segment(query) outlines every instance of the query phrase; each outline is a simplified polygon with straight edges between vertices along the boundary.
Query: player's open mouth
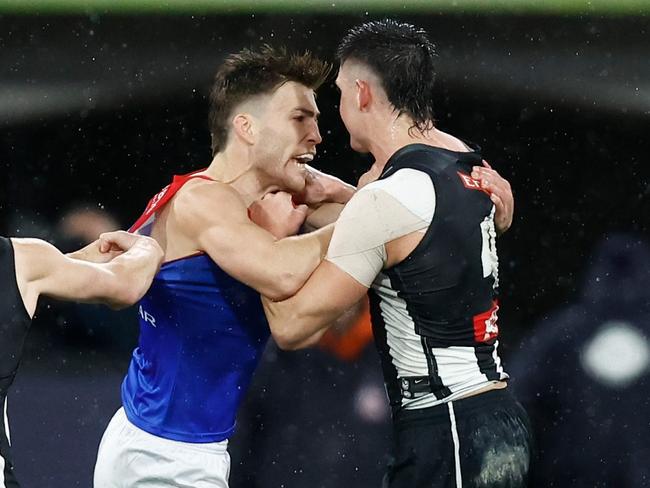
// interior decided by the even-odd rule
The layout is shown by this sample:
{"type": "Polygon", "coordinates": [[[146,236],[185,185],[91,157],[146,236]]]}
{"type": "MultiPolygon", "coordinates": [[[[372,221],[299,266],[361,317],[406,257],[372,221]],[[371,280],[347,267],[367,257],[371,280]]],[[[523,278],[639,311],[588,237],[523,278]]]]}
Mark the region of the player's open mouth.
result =
{"type": "Polygon", "coordinates": [[[293,157],[292,159],[299,164],[306,164],[311,162],[314,158],[314,154],[310,153],[305,153],[293,157]]]}

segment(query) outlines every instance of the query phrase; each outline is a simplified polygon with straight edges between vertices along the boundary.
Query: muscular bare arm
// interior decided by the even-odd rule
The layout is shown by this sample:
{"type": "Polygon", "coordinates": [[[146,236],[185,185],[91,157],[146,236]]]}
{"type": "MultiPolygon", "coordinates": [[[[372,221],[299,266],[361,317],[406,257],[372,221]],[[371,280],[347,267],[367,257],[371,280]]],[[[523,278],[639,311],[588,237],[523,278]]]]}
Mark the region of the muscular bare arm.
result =
{"type": "Polygon", "coordinates": [[[295,201],[307,203],[312,209],[305,223],[304,230],[309,231],[319,229],[336,221],[345,203],[347,203],[354,194],[356,190],[354,186],[346,183],[338,178],[307,166],[305,191],[302,194],[293,196],[295,201]]]}
{"type": "Polygon", "coordinates": [[[305,231],[310,232],[314,230],[319,229],[335,222],[338,218],[345,204],[335,203],[324,203],[317,208],[311,211],[308,216],[303,227],[305,231]]]}
{"type": "Polygon", "coordinates": [[[93,263],[71,258],[64,255],[49,243],[36,239],[12,239],[15,252],[16,274],[18,285],[28,313],[33,314],[39,295],[45,295],[59,299],[86,302],[100,302],[116,308],[121,308],[131,305],[141,298],[149,287],[163,257],[160,247],[151,239],[132,235],[125,232],[114,232],[104,235],[103,239],[105,250],[120,248],[124,252],[107,263],[93,263]]]}
{"type": "Polygon", "coordinates": [[[294,296],[282,302],[274,302],[264,297],[262,299],[265,311],[274,339],[282,349],[293,350],[308,347],[316,343],[328,327],[335,323],[337,319],[364,297],[368,289],[329,261],[323,261],[302,289],[294,296]]]}
{"type": "Polygon", "coordinates": [[[248,217],[247,208],[238,193],[226,185],[210,182],[196,182],[190,191],[180,192],[172,203],[174,218],[185,236],[191,236],[197,246],[196,250],[205,252],[225,271],[238,280],[252,287],[262,294],[276,300],[287,298],[299,290],[325,255],[333,227],[329,226],[313,233],[278,240],[270,233],[252,222],[248,217]]]}

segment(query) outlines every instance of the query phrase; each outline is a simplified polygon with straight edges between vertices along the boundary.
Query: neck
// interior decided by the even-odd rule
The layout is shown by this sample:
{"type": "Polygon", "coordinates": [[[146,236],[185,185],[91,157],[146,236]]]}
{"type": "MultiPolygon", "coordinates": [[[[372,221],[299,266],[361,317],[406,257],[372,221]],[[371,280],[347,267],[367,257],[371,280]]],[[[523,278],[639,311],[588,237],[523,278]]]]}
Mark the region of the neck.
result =
{"type": "Polygon", "coordinates": [[[434,127],[426,131],[422,132],[413,127],[413,123],[409,118],[402,116],[396,118],[392,116],[368,131],[375,136],[369,143],[369,152],[375,157],[374,170],[382,171],[391,156],[404,147],[413,144],[424,144],[457,151],[463,151],[467,150],[464,144],[454,137],[434,127]]]}
{"type": "Polygon", "coordinates": [[[217,181],[221,182],[228,185],[239,193],[247,206],[267,193],[271,191],[275,191],[279,189],[276,185],[270,184],[257,168],[248,152],[244,150],[238,150],[234,148],[226,148],[225,150],[216,154],[208,168],[202,173],[217,181]]]}

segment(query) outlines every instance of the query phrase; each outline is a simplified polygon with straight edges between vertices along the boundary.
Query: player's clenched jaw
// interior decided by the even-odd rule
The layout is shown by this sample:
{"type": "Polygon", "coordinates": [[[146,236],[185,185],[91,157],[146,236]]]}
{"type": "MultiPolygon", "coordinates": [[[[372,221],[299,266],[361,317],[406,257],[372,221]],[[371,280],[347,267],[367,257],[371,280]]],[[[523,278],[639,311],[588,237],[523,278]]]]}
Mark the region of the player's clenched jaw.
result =
{"type": "Polygon", "coordinates": [[[256,137],[252,149],[254,153],[253,157],[259,173],[281,189],[296,192],[301,192],[305,184],[305,164],[312,161],[316,153],[316,146],[322,141],[318,126],[318,111],[313,90],[299,83],[289,81],[266,97],[265,108],[254,120],[256,137]]]}

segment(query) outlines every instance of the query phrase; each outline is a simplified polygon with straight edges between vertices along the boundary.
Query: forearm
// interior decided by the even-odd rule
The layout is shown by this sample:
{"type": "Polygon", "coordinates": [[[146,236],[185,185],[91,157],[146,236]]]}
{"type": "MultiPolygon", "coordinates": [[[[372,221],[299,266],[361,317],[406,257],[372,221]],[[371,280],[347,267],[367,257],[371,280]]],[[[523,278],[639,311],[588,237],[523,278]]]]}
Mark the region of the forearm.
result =
{"type": "Polygon", "coordinates": [[[315,335],[325,330],[362,298],[367,292],[367,288],[335,265],[328,261],[323,261],[299,292],[290,298],[281,302],[273,302],[263,297],[265,312],[273,335],[280,348],[291,349],[302,347],[312,339],[318,339],[315,335]]]}
{"type": "Polygon", "coordinates": [[[127,252],[116,257],[109,263],[105,264],[117,286],[107,288],[109,292],[105,298],[108,303],[115,307],[120,308],[132,305],[140,299],[149,288],[158,269],[162,256],[161,250],[149,241],[139,241],[127,252]]]}
{"type": "Polygon", "coordinates": [[[272,255],[266,262],[269,280],[275,284],[277,288],[276,293],[263,293],[275,300],[285,299],[295,294],[304,284],[315,269],[326,255],[334,226],[330,225],[310,233],[278,240],[274,243],[272,255]]]}
{"type": "Polygon", "coordinates": [[[329,329],[337,336],[341,336],[347,334],[360,320],[363,315],[367,313],[367,300],[364,296],[364,299],[360,300],[337,318],[331,322],[325,325],[319,324],[319,330],[312,335],[302,340],[299,340],[292,345],[291,350],[302,349],[315,346],[329,329]]]}
{"type": "Polygon", "coordinates": [[[347,203],[354,194],[357,188],[345,182],[339,178],[322,172],[312,167],[307,166],[308,174],[319,181],[321,185],[321,193],[316,200],[307,199],[307,203],[314,202],[332,202],[344,204],[347,203]]]}
{"type": "Polygon", "coordinates": [[[288,350],[296,350],[312,346],[318,342],[327,329],[331,322],[312,314],[305,310],[301,310],[300,304],[290,299],[283,302],[274,302],[265,297],[262,297],[264,308],[271,332],[276,342],[281,349],[288,350]]]}
{"type": "Polygon", "coordinates": [[[356,187],[343,182],[341,185],[331,192],[330,201],[344,204],[348,202],[352,197],[356,191],[356,187]]]}
{"type": "Polygon", "coordinates": [[[307,231],[311,231],[322,228],[335,222],[338,218],[344,206],[343,204],[337,203],[324,203],[310,213],[303,227],[307,231]]]}
{"type": "MultiPolygon", "coordinates": [[[[296,324],[303,324],[296,327],[289,326],[283,328],[275,322],[272,328],[272,332],[275,329],[274,337],[281,337],[284,333],[284,342],[279,346],[286,350],[296,350],[308,348],[317,345],[325,333],[331,329],[341,334],[352,326],[358,319],[363,309],[358,306],[354,306],[339,317],[329,323],[321,322],[314,323],[307,329],[299,318],[296,324]],[[312,333],[313,329],[317,331],[312,333]]],[[[284,324],[292,324],[292,321],[285,321],[284,324]]],[[[358,305],[362,304],[361,300],[358,305]]]]}

